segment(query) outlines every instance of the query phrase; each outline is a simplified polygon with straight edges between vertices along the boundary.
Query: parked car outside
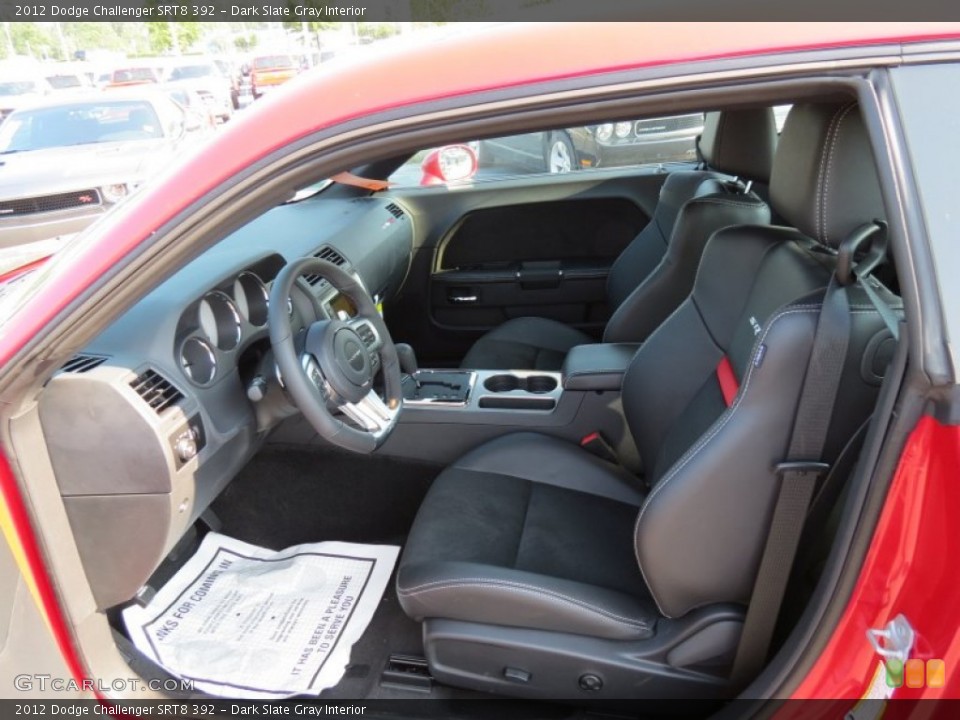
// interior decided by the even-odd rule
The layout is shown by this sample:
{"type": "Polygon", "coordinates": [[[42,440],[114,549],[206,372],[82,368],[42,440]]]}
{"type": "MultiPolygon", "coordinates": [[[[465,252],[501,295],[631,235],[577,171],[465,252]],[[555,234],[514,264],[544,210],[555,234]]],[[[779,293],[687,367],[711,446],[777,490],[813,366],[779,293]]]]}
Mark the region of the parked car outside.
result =
{"type": "Polygon", "coordinates": [[[72,68],[68,66],[60,67],[54,66],[45,70],[45,78],[52,91],[61,96],[69,94],[80,95],[88,93],[96,89],[88,74],[84,71],[72,68]]]}
{"type": "Polygon", "coordinates": [[[196,91],[187,87],[165,87],[164,92],[188,114],[188,124],[204,126],[212,130],[216,127],[218,118],[210,104],[196,91]]]}
{"type": "Polygon", "coordinates": [[[232,84],[230,78],[223,74],[215,62],[201,59],[184,60],[172,66],[167,76],[166,86],[170,88],[187,88],[199,94],[215,116],[223,121],[229,120],[233,113],[232,84]]]}
{"type": "Polygon", "coordinates": [[[278,87],[298,74],[299,68],[293,58],[285,54],[271,54],[254,57],[250,64],[250,78],[253,97],[257,99],[267,92],[278,87]]]}
{"type": "Polygon", "coordinates": [[[655,162],[688,161],[696,158],[695,140],[703,129],[703,113],[695,113],[675,116],[630,120],[481,140],[476,144],[481,166],[498,163],[538,172],[563,173],[582,168],[600,168],[642,164],[655,162]]]}
{"type": "Polygon", "coordinates": [[[160,82],[162,77],[160,72],[157,68],[145,66],[132,66],[130,67],[124,67],[113,70],[105,87],[110,88],[131,87],[129,86],[156,84],[160,82]]]}
{"type": "Polygon", "coordinates": [[[191,124],[184,110],[161,93],[133,89],[81,98],[56,98],[11,114],[0,128],[0,154],[3,164],[0,176],[0,248],[25,245],[79,231],[136,190],[139,185],[180,152],[202,129],[201,123],[191,124]]]}
{"type": "Polygon", "coordinates": [[[28,106],[42,99],[51,92],[51,88],[45,79],[37,75],[11,75],[7,76],[0,76],[0,122],[18,108],[28,106]]]}

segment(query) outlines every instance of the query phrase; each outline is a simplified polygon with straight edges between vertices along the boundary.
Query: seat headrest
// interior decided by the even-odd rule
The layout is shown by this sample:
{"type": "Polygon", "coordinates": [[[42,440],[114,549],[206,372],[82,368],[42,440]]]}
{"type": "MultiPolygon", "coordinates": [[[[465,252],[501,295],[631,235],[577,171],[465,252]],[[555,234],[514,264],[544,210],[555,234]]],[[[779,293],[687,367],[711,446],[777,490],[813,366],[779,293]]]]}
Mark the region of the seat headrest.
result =
{"type": "Polygon", "coordinates": [[[704,160],[711,169],[764,183],[769,182],[777,140],[775,118],[771,107],[740,110],[729,110],[707,113],[700,141],[700,151],[704,160]]]}
{"type": "Polygon", "coordinates": [[[775,157],[770,187],[770,202],[776,212],[790,224],[823,245],[836,248],[851,231],[863,223],[885,218],[877,173],[868,137],[856,102],[837,104],[799,104],[792,108],[783,128],[775,157]]]}

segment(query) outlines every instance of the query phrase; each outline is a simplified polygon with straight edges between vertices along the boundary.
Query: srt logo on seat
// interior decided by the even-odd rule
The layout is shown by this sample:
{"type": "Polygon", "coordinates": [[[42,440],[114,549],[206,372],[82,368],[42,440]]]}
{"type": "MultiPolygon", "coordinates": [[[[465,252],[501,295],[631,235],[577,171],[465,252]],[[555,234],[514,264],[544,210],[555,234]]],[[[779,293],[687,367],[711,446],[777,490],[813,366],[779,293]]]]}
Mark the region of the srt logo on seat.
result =
{"type": "Polygon", "coordinates": [[[752,315],[749,319],[749,323],[753,329],[754,335],[756,336],[760,334],[762,329],[760,323],[752,315]]]}

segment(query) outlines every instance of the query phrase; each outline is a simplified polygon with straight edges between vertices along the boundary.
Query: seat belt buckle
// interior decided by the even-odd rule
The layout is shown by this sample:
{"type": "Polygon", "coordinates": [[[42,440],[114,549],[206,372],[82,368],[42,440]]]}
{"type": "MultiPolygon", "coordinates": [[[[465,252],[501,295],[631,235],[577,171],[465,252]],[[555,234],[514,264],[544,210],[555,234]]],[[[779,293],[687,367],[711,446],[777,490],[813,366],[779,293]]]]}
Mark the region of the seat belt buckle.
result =
{"type": "Polygon", "coordinates": [[[801,475],[812,474],[818,479],[829,473],[830,465],[826,463],[806,461],[793,461],[779,463],[775,468],[776,474],[782,478],[788,474],[797,474],[801,475]]]}
{"type": "Polygon", "coordinates": [[[580,442],[581,447],[601,459],[614,464],[621,464],[615,450],[597,430],[583,437],[580,442]]]}

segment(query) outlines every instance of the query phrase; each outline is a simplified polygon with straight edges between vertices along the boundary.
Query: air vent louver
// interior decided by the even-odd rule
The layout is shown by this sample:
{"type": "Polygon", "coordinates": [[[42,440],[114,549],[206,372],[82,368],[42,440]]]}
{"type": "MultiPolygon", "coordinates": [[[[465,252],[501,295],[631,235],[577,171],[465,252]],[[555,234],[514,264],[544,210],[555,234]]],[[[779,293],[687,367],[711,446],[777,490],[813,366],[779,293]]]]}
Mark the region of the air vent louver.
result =
{"type": "MultiPolygon", "coordinates": [[[[346,262],[343,256],[337,250],[330,246],[323,246],[320,250],[315,253],[314,257],[327,261],[338,266],[343,266],[346,262]]],[[[305,281],[312,287],[317,285],[323,279],[320,275],[314,274],[304,275],[305,281]]]]}
{"type": "Polygon", "coordinates": [[[386,206],[386,210],[392,214],[395,218],[402,219],[405,215],[403,209],[398,205],[394,203],[391,203],[386,206]]]}
{"type": "Polygon", "coordinates": [[[179,390],[157,372],[148,368],[130,383],[131,387],[143,398],[145,402],[159,414],[179,401],[183,396],[179,390]]]}
{"type": "Polygon", "coordinates": [[[79,354],[74,356],[63,365],[60,369],[61,372],[76,373],[84,373],[100,365],[107,360],[106,356],[87,355],[79,354]]]}

